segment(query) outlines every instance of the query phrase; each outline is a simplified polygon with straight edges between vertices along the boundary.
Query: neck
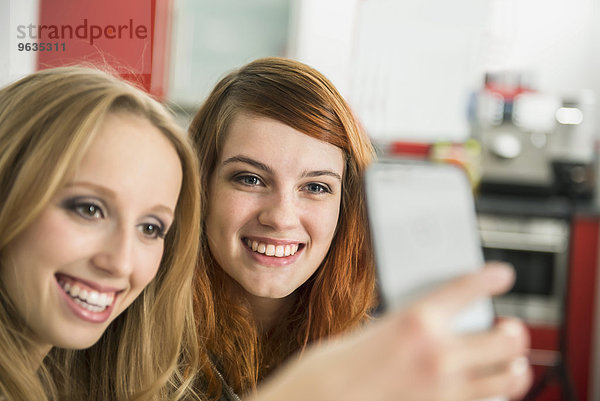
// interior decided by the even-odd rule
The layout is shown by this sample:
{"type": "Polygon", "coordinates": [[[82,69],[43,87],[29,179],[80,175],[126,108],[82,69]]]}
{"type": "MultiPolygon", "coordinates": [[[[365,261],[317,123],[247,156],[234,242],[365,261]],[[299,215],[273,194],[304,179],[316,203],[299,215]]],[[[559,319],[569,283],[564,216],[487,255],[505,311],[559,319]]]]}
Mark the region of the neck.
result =
{"type": "Polygon", "coordinates": [[[253,296],[254,295],[248,295],[248,299],[251,306],[254,317],[258,325],[260,331],[266,332],[272,329],[291,309],[297,297],[295,293],[293,293],[283,298],[276,298],[278,299],[253,296]]]}
{"type": "Polygon", "coordinates": [[[48,345],[38,345],[35,349],[36,352],[32,354],[33,360],[35,363],[34,367],[36,371],[37,370],[41,367],[43,361],[52,348],[52,346],[48,345]]]}

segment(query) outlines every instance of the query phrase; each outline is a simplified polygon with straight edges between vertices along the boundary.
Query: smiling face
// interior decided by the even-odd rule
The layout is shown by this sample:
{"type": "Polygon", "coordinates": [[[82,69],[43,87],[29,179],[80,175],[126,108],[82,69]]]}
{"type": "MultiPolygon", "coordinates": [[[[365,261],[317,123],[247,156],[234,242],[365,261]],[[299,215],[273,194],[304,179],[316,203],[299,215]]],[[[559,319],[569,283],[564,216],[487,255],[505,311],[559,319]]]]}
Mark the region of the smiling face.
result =
{"type": "Polygon", "coordinates": [[[163,252],[164,236],[172,222],[182,179],[181,165],[175,149],[166,137],[146,119],[128,114],[110,114],[101,124],[98,132],[72,178],[54,197],[32,224],[6,248],[0,268],[0,277],[10,298],[33,332],[43,354],[53,346],[77,349],[91,346],[98,340],[111,321],[127,308],[156,274],[163,252]]]}
{"type": "Polygon", "coordinates": [[[210,181],[209,206],[206,227],[210,250],[221,268],[243,287],[250,299],[280,299],[292,293],[314,273],[325,257],[335,232],[339,214],[344,164],[343,153],[339,148],[308,136],[276,120],[242,113],[235,116],[226,135],[220,156],[210,181]]]}

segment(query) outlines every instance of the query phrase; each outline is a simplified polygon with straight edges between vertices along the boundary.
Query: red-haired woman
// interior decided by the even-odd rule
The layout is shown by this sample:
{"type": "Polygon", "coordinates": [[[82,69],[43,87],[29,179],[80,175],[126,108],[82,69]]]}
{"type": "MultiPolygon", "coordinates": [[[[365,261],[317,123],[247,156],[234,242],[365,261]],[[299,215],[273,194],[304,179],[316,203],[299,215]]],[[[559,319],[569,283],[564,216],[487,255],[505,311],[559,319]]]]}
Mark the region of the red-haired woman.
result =
{"type": "Polygon", "coordinates": [[[290,355],[316,340],[352,328],[367,318],[374,303],[374,264],[370,245],[361,176],[373,155],[371,144],[357,124],[348,106],[330,82],[317,71],[295,61],[270,58],[256,61],[225,77],[216,87],[194,119],[190,129],[197,146],[201,162],[203,197],[208,203],[204,214],[200,268],[208,271],[212,281],[215,306],[216,328],[207,338],[207,345],[216,365],[228,384],[238,393],[251,388],[290,355]]]}
{"type": "MultiPolygon", "coordinates": [[[[216,399],[236,399],[235,394],[247,393],[289,356],[303,350],[309,344],[355,327],[367,320],[375,302],[374,264],[364,203],[363,172],[373,158],[373,148],[354,118],[348,105],[330,82],[319,72],[299,62],[278,58],[267,58],[255,61],[229,74],[218,83],[192,122],[190,132],[197,146],[200,162],[203,213],[199,269],[207,270],[212,286],[214,327],[203,325],[199,329],[215,368],[215,376],[202,378],[205,393],[216,399]]],[[[204,296],[199,289],[197,296],[204,296]]]]}

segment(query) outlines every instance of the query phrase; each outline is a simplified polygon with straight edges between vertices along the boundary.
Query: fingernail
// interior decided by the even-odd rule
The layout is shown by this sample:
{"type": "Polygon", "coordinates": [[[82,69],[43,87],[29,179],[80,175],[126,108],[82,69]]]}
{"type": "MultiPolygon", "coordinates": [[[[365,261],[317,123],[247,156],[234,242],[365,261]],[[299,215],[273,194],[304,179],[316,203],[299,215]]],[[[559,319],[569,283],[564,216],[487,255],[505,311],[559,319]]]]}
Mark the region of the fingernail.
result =
{"type": "Polygon", "coordinates": [[[485,269],[486,273],[493,277],[496,281],[508,282],[514,280],[514,269],[509,264],[498,262],[493,262],[487,264],[485,269]]]}
{"type": "Polygon", "coordinates": [[[504,331],[505,334],[512,337],[518,337],[522,335],[523,333],[523,328],[520,324],[513,320],[504,320],[499,323],[499,328],[504,331]]]}
{"type": "Polygon", "coordinates": [[[525,374],[528,370],[529,368],[529,362],[527,358],[525,357],[519,357],[511,362],[510,367],[511,373],[516,376],[521,376],[525,374]]]}

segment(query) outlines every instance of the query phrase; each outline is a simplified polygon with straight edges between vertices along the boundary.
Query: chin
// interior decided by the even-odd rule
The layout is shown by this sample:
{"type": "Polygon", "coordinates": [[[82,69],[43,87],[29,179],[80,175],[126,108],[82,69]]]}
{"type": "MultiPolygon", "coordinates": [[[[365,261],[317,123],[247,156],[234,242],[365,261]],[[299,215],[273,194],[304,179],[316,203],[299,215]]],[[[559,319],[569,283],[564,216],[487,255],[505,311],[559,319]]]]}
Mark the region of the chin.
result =
{"type": "Polygon", "coordinates": [[[91,335],[84,335],[78,336],[74,335],[64,338],[56,343],[55,342],[55,346],[60,348],[78,350],[82,350],[91,347],[98,342],[102,335],[102,333],[99,334],[91,335]]]}
{"type": "Polygon", "coordinates": [[[255,291],[250,290],[246,289],[249,293],[256,297],[271,299],[280,299],[285,298],[292,294],[296,289],[282,289],[276,288],[278,289],[263,289],[255,291]]]}

